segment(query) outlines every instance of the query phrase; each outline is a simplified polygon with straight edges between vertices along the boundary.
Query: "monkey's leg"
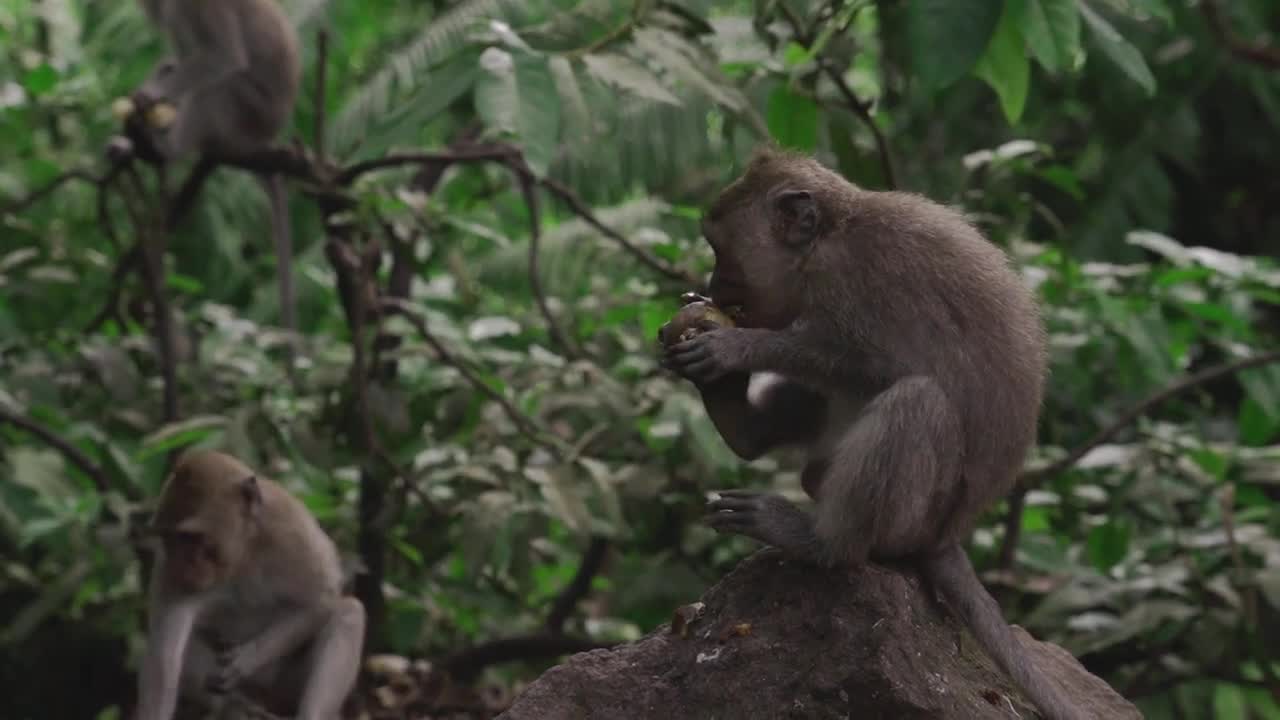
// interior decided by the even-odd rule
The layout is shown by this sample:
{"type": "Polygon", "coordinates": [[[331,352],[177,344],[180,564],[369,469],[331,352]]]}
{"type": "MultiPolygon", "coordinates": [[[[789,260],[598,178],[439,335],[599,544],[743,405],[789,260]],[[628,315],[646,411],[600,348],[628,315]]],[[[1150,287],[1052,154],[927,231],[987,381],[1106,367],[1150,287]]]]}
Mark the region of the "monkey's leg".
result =
{"type": "Polygon", "coordinates": [[[339,717],[341,706],[355,684],[360,664],[366,620],[363,605],[354,597],[343,597],[336,602],[324,625],[319,629],[311,645],[306,665],[307,676],[296,720],[334,720],[339,717]]]}
{"type": "Polygon", "coordinates": [[[857,565],[873,554],[888,557],[906,556],[929,546],[943,511],[950,506],[955,488],[947,483],[957,479],[961,442],[959,424],[942,390],[929,378],[915,377],[902,379],[870,401],[837,444],[831,456],[820,462],[822,477],[818,482],[816,519],[778,495],[743,491],[728,491],[708,505],[712,513],[708,521],[715,528],[756,538],[800,559],[827,565],[857,565]]]}

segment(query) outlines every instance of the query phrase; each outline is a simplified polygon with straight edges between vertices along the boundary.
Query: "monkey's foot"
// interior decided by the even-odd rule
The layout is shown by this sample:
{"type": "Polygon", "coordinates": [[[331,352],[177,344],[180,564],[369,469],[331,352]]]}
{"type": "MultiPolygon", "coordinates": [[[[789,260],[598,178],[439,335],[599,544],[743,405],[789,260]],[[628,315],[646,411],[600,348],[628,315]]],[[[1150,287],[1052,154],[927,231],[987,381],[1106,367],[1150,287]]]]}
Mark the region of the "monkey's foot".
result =
{"type": "Polygon", "coordinates": [[[813,528],[813,522],[809,515],[778,494],[739,490],[718,491],[719,497],[708,502],[707,523],[719,532],[726,532],[746,536],[776,548],[799,559],[812,562],[819,556],[820,544],[813,528]]]}

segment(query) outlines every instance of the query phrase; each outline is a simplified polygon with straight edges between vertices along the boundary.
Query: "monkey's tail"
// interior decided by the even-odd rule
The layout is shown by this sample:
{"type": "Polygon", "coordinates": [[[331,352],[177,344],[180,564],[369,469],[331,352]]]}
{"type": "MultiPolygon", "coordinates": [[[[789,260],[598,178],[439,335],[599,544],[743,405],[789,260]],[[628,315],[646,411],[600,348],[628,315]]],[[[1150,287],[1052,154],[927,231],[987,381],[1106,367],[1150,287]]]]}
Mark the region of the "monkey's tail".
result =
{"type": "Polygon", "coordinates": [[[953,545],[923,562],[924,576],[942,595],[990,656],[1013,680],[1045,717],[1054,720],[1092,720],[1091,714],[1078,707],[1048,675],[1036,666],[1002,616],[999,606],[980,581],[965,551],[958,545],[953,545]]]}

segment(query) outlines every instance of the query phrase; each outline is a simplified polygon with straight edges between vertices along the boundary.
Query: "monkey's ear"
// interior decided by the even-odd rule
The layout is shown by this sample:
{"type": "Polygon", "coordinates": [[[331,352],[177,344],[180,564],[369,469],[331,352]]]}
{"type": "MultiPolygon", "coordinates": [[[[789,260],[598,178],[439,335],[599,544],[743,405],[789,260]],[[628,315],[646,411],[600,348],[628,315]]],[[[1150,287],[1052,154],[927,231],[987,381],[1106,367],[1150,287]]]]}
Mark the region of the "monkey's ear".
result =
{"type": "Polygon", "coordinates": [[[258,483],[255,475],[250,475],[240,482],[240,491],[245,504],[247,514],[251,517],[256,517],[262,506],[262,500],[261,489],[258,483]]]}
{"type": "Polygon", "coordinates": [[[786,222],[786,229],[782,240],[789,245],[802,245],[813,241],[816,237],[819,218],[819,210],[816,202],[811,193],[805,190],[784,190],[777,195],[775,202],[786,222]]]}

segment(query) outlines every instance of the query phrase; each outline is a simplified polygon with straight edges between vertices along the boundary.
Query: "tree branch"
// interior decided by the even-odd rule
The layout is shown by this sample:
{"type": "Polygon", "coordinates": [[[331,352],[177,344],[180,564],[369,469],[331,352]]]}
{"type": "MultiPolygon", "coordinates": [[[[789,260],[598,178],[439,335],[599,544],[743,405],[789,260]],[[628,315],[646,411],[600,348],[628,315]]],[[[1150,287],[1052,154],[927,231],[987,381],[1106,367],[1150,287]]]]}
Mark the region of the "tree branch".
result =
{"type": "Polygon", "coordinates": [[[589,593],[593,578],[600,572],[608,553],[609,541],[602,537],[593,537],[572,580],[563,588],[553,601],[547,617],[546,626],[551,633],[562,633],[564,625],[579,601],[589,593]]]}
{"type": "Polygon", "coordinates": [[[1280,47],[1259,43],[1251,43],[1234,32],[1230,27],[1219,0],[1202,0],[1199,6],[1214,35],[1225,48],[1234,55],[1248,62],[1270,69],[1280,69],[1280,47]]]}
{"type": "Polygon", "coordinates": [[[999,556],[1002,567],[1010,567],[1020,538],[1022,511],[1025,505],[1025,494],[1045,480],[1068,470],[1093,449],[1109,441],[1144,414],[1173,397],[1222,377],[1280,361],[1280,350],[1274,350],[1210,367],[1170,383],[1149,395],[1120,414],[1115,420],[1061,458],[1040,469],[1026,471],[1020,475],[1018,485],[1010,499],[1009,509],[1004,520],[1005,532],[999,556]]]}
{"type": "Polygon", "coordinates": [[[105,493],[111,488],[105,470],[67,440],[50,428],[34,419],[0,408],[0,424],[8,423],[34,436],[57,450],[90,479],[99,492],[105,493]]]}
{"type": "Polygon", "coordinates": [[[532,174],[521,158],[511,158],[506,163],[515,175],[527,210],[530,228],[528,263],[527,270],[531,289],[535,302],[546,321],[551,338],[568,357],[575,358],[581,355],[581,350],[566,331],[561,326],[550,308],[541,282],[539,266],[540,224],[537,196],[534,191],[532,174]]]}

